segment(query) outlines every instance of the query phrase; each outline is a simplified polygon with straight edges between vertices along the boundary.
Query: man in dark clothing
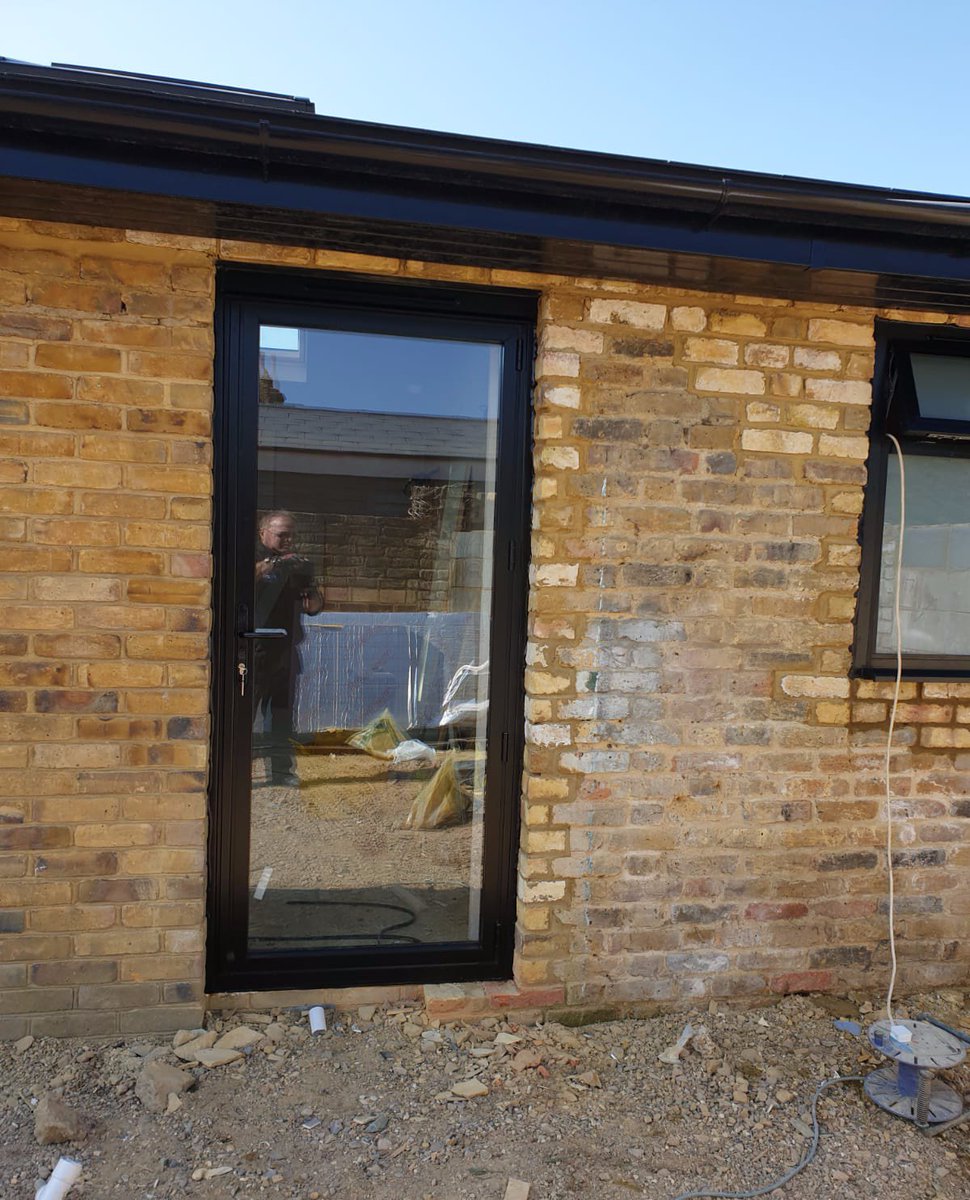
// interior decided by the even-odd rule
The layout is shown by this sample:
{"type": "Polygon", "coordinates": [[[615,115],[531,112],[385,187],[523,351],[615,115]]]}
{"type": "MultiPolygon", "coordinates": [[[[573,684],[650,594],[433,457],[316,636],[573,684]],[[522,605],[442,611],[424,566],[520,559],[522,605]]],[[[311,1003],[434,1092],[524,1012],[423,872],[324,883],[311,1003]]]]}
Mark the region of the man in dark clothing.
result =
{"type": "Polygon", "coordinates": [[[261,715],[269,760],[271,784],[278,786],[298,786],[292,744],[295,686],[300,667],[299,644],[303,636],[301,614],[315,615],[323,609],[322,597],[313,582],[310,562],[293,551],[295,520],[290,512],[277,510],[268,513],[259,521],[255,573],[255,614],[257,628],[285,631],[285,637],[260,639],[256,644],[254,658],[254,707],[258,722],[261,715]]]}

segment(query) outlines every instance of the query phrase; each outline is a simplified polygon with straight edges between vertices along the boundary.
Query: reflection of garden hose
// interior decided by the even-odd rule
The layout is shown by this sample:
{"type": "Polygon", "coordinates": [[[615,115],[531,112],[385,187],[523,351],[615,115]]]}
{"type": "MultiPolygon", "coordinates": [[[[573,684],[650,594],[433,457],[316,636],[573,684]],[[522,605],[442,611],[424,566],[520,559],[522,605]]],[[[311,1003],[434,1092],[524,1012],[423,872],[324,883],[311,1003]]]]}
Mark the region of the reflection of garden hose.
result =
{"type": "Polygon", "coordinates": [[[421,944],[421,939],[413,936],[394,932],[412,926],[416,920],[416,914],[405,906],[379,902],[324,900],[287,900],[288,905],[366,908],[378,908],[406,914],[406,919],[386,926],[376,934],[364,933],[290,935],[268,937],[254,940],[275,942],[343,941],[373,941],[382,942],[386,939],[405,944],[421,944]]]}

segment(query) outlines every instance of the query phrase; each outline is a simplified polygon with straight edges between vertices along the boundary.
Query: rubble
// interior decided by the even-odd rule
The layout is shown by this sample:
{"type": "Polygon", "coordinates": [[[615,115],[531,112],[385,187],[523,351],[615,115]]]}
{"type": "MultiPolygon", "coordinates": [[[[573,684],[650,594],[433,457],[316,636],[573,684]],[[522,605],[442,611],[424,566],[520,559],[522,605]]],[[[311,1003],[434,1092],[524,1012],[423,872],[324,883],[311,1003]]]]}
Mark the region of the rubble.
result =
{"type": "MultiPolygon", "coordinates": [[[[210,1014],[205,1030],[184,1030],[172,1037],[88,1043],[39,1039],[24,1050],[0,1044],[0,1196],[27,1195],[34,1179],[48,1176],[54,1164],[32,1137],[35,1115],[45,1097],[92,1114],[97,1124],[78,1151],[85,1171],[70,1195],[85,1200],[145,1195],[183,1200],[187,1190],[218,1200],[272,1195],[275,1200],[393,1200],[431,1195],[437,1200],[567,1199],[575,1195],[668,1197],[706,1184],[739,1191],[767,1183],[803,1154],[811,1136],[810,1101],[817,1082],[837,1072],[863,1073],[878,1064],[864,1041],[833,1030],[831,1013],[807,998],[788,997],[772,1008],[743,1012],[726,1009],[568,1028],[554,1022],[517,1022],[515,1012],[497,1011],[464,1021],[437,1019],[414,1004],[331,1013],[328,1031],[311,1037],[304,1009],[276,1009],[266,1014],[210,1014]],[[657,1059],[683,1029],[686,1015],[694,1033],[672,1064],[657,1059]]],[[[855,1084],[827,1092],[820,1103],[823,1152],[790,1190],[791,1200],[862,1199],[876,1193],[917,1195],[923,1200],[961,1200],[970,1190],[970,1157],[964,1129],[929,1138],[871,1105],[855,1084]]],[[[922,997],[919,1006],[964,1029],[970,1024],[961,992],[946,1004],[938,997],[922,997]]],[[[946,1073],[951,1085],[970,1092],[970,1066],[946,1073]]],[[[857,1018],[866,1001],[848,1000],[857,1018]]]]}
{"type": "Polygon", "coordinates": [[[34,1135],[38,1145],[48,1145],[83,1141],[88,1132],[88,1121],[81,1113],[53,1095],[45,1095],[36,1106],[34,1114],[34,1135]]]}
{"type": "Polygon", "coordinates": [[[170,1097],[186,1091],[195,1086],[195,1078],[187,1072],[159,1061],[147,1062],[141,1071],[134,1086],[135,1095],[150,1112],[161,1113],[170,1109],[170,1097]]]}

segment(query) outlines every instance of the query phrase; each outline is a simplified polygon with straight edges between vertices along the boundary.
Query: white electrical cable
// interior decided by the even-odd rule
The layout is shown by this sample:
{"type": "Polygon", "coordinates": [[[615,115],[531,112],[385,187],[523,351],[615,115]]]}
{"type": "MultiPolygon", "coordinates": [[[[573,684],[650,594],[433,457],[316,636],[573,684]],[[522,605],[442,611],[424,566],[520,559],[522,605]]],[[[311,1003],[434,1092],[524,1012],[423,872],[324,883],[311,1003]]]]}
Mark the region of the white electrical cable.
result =
{"type": "Polygon", "coordinates": [[[886,1013],[891,1036],[907,1043],[912,1033],[907,1027],[895,1023],[892,1013],[892,1002],[897,972],[897,960],[895,940],[895,897],[893,863],[893,826],[891,780],[891,757],[893,737],[901,689],[902,669],[901,582],[906,511],[905,466],[900,444],[895,436],[887,434],[894,447],[898,462],[900,486],[899,527],[895,570],[894,613],[896,652],[896,672],[894,694],[891,708],[885,756],[886,830],[886,843],[888,886],[888,927],[891,968],[886,1000],[886,1013]]]}

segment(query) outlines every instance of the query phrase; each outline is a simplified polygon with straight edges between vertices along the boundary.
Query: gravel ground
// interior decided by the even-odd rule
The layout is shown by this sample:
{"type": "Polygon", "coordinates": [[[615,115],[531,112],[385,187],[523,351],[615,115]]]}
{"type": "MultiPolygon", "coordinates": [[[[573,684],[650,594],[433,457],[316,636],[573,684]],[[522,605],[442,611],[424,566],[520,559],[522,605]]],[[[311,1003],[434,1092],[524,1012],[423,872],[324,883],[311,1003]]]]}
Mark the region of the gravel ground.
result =
{"type": "MultiPolygon", "coordinates": [[[[872,1000],[793,997],[765,1009],[712,1011],[567,1028],[557,1023],[518,1025],[513,1018],[450,1023],[429,1020],[419,1008],[364,1009],[331,1016],[329,1032],[312,1038],[300,1011],[210,1017],[209,1042],[226,1034],[246,1045],[234,1062],[206,1069],[192,1057],[205,1051],[160,1038],[107,1042],[39,1041],[0,1045],[0,1197],[33,1200],[35,1180],[46,1176],[60,1153],[75,1153],[85,1166],[72,1197],[279,1197],[393,1200],[503,1200],[510,1178],[530,1184],[529,1200],[582,1197],[664,1200],[704,1184],[726,1190],[753,1188],[778,1176],[804,1153],[811,1136],[809,1105],[817,1082],[832,1075],[864,1073],[881,1063],[862,1040],[834,1028],[833,1016],[871,1020],[872,1000]],[[34,1132],[38,1103],[53,1094],[79,1113],[90,1128],[81,1141],[39,1146],[34,1132]],[[169,1112],[149,1112],[138,1077],[163,1063],[190,1070],[192,1090],[160,1099],[169,1112]],[[673,1066],[657,1060],[688,1019],[707,1028],[673,1066]]],[[[817,1159],[777,1195],[796,1200],[893,1196],[915,1200],[961,1200],[970,1194],[970,1124],[931,1139],[872,1105],[854,1083],[827,1090],[819,1107],[823,1134],[817,1159]]],[[[970,1025],[964,994],[949,992],[900,1001],[898,1017],[924,1009],[962,1028],[970,1025]]],[[[962,1094],[970,1093],[970,1069],[961,1065],[945,1077],[962,1094]]]]}

